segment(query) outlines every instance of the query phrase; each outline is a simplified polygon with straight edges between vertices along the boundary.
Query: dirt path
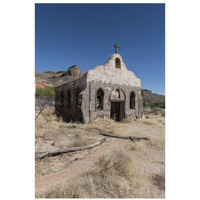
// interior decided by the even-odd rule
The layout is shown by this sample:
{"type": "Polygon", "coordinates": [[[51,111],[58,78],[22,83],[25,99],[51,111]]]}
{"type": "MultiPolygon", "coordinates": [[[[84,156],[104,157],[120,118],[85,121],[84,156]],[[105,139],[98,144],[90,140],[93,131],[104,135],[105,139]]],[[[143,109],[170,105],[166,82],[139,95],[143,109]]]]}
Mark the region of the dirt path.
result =
{"type": "Polygon", "coordinates": [[[118,146],[123,142],[125,142],[123,140],[112,138],[107,138],[106,142],[100,146],[94,148],[87,156],[82,159],[75,161],[66,169],[60,172],[47,176],[45,176],[41,178],[35,180],[35,188],[36,192],[53,183],[54,184],[60,182],[58,181],[62,181],[63,178],[68,178],[74,175],[78,172],[78,173],[82,171],[86,170],[92,167],[97,160],[104,154],[116,147],[120,147],[118,146]]]}

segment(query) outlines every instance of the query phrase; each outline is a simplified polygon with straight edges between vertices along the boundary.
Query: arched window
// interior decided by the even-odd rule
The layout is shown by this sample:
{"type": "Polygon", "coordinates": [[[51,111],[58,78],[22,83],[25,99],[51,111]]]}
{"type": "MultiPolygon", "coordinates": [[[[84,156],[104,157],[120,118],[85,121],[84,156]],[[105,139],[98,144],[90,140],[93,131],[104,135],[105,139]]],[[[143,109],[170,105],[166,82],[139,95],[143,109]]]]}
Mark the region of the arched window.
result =
{"type": "Polygon", "coordinates": [[[79,87],[76,92],[76,108],[78,108],[79,103],[79,99],[80,89],[79,87]]]}
{"type": "Polygon", "coordinates": [[[98,89],[97,93],[97,97],[96,108],[99,110],[103,110],[103,105],[104,97],[104,93],[102,89],[100,89],[102,88],[98,89]]]}
{"type": "Polygon", "coordinates": [[[119,58],[116,58],[115,61],[115,67],[117,68],[121,68],[121,62],[119,58]]]}
{"type": "Polygon", "coordinates": [[[67,108],[69,108],[70,110],[71,106],[71,90],[68,90],[67,97],[67,108]]]}
{"type": "Polygon", "coordinates": [[[120,93],[119,89],[116,89],[115,91],[116,99],[120,99],[120,93]]]}
{"type": "Polygon", "coordinates": [[[64,107],[64,94],[62,90],[60,93],[60,107],[64,107]]]}
{"type": "Polygon", "coordinates": [[[130,109],[135,109],[135,93],[132,91],[130,94],[130,109]]]}

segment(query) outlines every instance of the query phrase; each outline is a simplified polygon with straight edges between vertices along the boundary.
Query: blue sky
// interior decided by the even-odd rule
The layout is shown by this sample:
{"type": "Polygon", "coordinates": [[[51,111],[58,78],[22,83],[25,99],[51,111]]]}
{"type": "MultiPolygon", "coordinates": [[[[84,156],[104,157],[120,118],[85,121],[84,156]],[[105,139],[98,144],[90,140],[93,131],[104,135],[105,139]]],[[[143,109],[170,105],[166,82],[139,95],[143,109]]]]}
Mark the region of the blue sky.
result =
{"type": "Polygon", "coordinates": [[[50,71],[62,71],[66,70],[73,65],[78,65],[83,73],[93,68],[98,65],[103,64],[108,60],[109,56],[114,53],[114,49],[113,45],[117,42],[119,46],[119,53],[122,57],[128,69],[134,72],[137,77],[141,79],[141,85],[142,89],[148,89],[156,93],[165,94],[165,4],[35,4],[35,66],[39,72],[50,71]]]}

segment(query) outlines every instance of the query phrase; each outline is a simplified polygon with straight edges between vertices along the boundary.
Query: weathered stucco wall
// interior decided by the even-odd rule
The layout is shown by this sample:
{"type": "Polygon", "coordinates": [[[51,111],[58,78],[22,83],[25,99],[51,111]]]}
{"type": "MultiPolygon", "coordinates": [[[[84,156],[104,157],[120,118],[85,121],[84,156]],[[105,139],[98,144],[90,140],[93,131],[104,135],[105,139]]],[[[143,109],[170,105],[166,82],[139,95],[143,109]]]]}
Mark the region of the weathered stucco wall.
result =
{"type": "Polygon", "coordinates": [[[101,81],[90,81],[92,82],[88,83],[87,88],[81,93],[83,94],[82,101],[82,109],[84,113],[84,122],[87,123],[90,121],[94,121],[96,119],[100,118],[105,119],[110,118],[111,104],[110,98],[113,90],[119,89],[123,91],[125,95],[125,118],[142,117],[143,109],[142,102],[141,89],[138,87],[134,87],[122,85],[108,83],[104,83],[101,81]],[[97,92],[100,88],[102,89],[104,93],[103,110],[98,110],[96,106],[97,98],[97,92]],[[130,109],[130,95],[132,91],[135,93],[135,109],[130,109]]]}
{"type": "Polygon", "coordinates": [[[118,54],[115,54],[111,55],[104,65],[100,65],[91,70],[90,69],[87,73],[86,71],[87,77],[87,82],[94,81],[101,81],[105,83],[109,83],[121,85],[132,86],[137,87],[141,87],[141,83],[140,79],[136,77],[136,76],[133,72],[128,70],[125,64],[122,59],[122,57],[118,54]],[[119,58],[121,63],[121,68],[116,68],[115,64],[116,58],[119,58]]]}

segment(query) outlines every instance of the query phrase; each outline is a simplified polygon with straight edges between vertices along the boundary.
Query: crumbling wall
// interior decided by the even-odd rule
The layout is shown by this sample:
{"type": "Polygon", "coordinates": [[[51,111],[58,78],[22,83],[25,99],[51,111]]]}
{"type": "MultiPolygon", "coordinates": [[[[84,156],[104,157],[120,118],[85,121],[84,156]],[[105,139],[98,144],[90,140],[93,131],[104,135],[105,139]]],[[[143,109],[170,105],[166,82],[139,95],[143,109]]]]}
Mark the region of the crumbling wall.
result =
{"type": "Polygon", "coordinates": [[[55,93],[55,106],[58,116],[62,116],[63,120],[66,121],[83,121],[82,111],[81,110],[81,106],[82,102],[81,101],[82,97],[81,93],[86,87],[86,82],[84,77],[83,77],[76,80],[57,87],[56,86],[55,93]],[[70,103],[68,97],[70,93],[70,103]]]}
{"type": "Polygon", "coordinates": [[[140,79],[137,78],[133,72],[127,70],[126,66],[119,54],[114,54],[108,58],[110,59],[103,65],[100,65],[91,70],[87,72],[80,78],[76,80],[57,87],[56,88],[56,110],[58,114],[62,116],[64,120],[69,121],[81,121],[85,123],[101,118],[102,119],[106,119],[110,118],[111,104],[111,97],[112,91],[118,89],[123,92],[123,101],[125,104],[125,118],[142,117],[143,111],[143,100],[141,94],[141,84],[140,79]],[[104,95],[103,100],[103,109],[99,109],[98,106],[100,98],[97,97],[97,92],[100,88],[102,90],[104,95]],[[134,92],[134,107],[130,106],[130,102],[131,92],[134,92]],[[71,106],[69,109],[69,102],[67,102],[68,96],[68,91],[71,91],[71,106]],[[60,99],[62,100],[60,103],[60,99]]]}
{"type": "Polygon", "coordinates": [[[90,82],[94,80],[97,81],[101,81],[105,83],[109,83],[113,84],[124,85],[134,87],[141,87],[141,83],[140,79],[136,77],[136,76],[133,72],[128,70],[125,64],[122,59],[122,57],[118,54],[114,54],[112,55],[111,55],[104,65],[99,65],[97,66],[93,69],[86,72],[87,74],[87,82],[90,82]],[[120,60],[120,67],[118,66],[117,68],[116,64],[116,60],[120,60]]]}

